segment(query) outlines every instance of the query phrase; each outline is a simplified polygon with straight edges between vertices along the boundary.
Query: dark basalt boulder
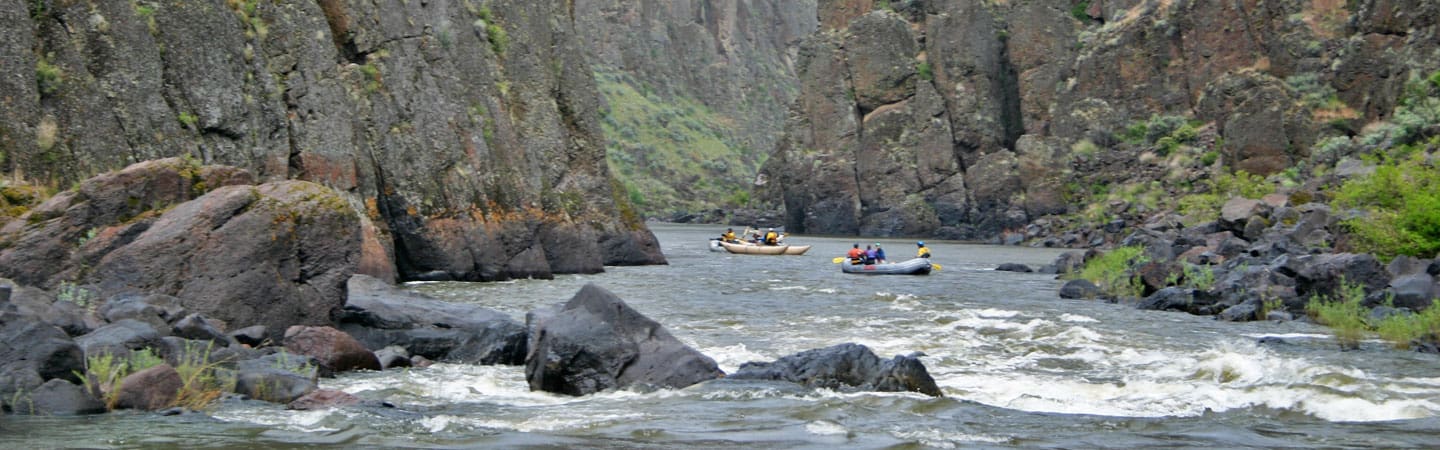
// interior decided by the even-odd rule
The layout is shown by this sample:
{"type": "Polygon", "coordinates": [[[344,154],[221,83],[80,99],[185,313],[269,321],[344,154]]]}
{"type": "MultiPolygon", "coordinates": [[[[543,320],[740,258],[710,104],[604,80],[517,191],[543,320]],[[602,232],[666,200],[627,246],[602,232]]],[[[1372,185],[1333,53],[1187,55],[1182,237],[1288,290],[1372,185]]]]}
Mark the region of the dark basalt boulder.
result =
{"type": "Polygon", "coordinates": [[[1145,298],[1137,305],[1137,309],[1148,310],[1180,311],[1187,312],[1194,312],[1194,289],[1178,287],[1166,287],[1145,298]]]}
{"type": "Polygon", "coordinates": [[[821,349],[810,350],[781,358],[773,362],[749,362],[744,364],[733,374],[727,375],[728,379],[750,379],[788,381],[814,388],[822,388],[845,391],[917,392],[936,397],[943,397],[942,393],[922,363],[913,356],[897,356],[890,360],[882,360],[864,345],[849,343],[821,349]]]}
{"type": "Polygon", "coordinates": [[[1067,281],[1061,288],[1059,294],[1062,299],[1094,299],[1102,297],[1103,294],[1098,286],[1088,280],[1080,279],[1067,281]]]}
{"type": "Polygon", "coordinates": [[[108,412],[105,404],[94,395],[82,387],[62,379],[51,379],[13,405],[11,413],[50,416],[98,414],[108,412]]]}
{"type": "Polygon", "coordinates": [[[9,402],[16,393],[32,392],[48,380],[61,379],[79,384],[80,380],[75,374],[85,370],[85,355],[79,346],[62,330],[42,322],[35,317],[21,314],[14,309],[12,305],[0,304],[0,402],[9,402]]]}
{"type": "Polygon", "coordinates": [[[1035,271],[1025,264],[1013,263],[1003,263],[996,268],[997,271],[1024,273],[1030,273],[1035,271]]]}
{"type": "Polygon", "coordinates": [[[91,357],[109,353],[122,356],[128,355],[130,350],[137,350],[157,346],[166,335],[148,323],[133,319],[125,319],[103,326],[88,334],[75,338],[75,342],[83,349],[86,356],[91,357]]]}
{"type": "Polygon", "coordinates": [[[339,328],[353,336],[369,349],[381,349],[390,346],[400,346],[411,355],[418,355],[434,360],[476,364],[523,364],[525,356],[526,327],[504,313],[474,305],[446,302],[395,287],[381,280],[365,275],[355,275],[347,282],[348,300],[339,317],[339,328]]]}
{"type": "Polygon", "coordinates": [[[311,356],[318,360],[322,368],[334,372],[342,372],[354,370],[381,370],[380,362],[373,352],[349,335],[334,328],[326,327],[293,326],[285,332],[285,349],[299,355],[311,356]]]}
{"type": "Polygon", "coordinates": [[[577,396],[632,386],[652,386],[680,388],[724,376],[713,360],[676,339],[658,323],[636,312],[612,293],[593,284],[587,284],[567,303],[551,308],[535,310],[527,315],[527,325],[531,331],[530,349],[526,359],[526,376],[531,389],[577,396]]]}

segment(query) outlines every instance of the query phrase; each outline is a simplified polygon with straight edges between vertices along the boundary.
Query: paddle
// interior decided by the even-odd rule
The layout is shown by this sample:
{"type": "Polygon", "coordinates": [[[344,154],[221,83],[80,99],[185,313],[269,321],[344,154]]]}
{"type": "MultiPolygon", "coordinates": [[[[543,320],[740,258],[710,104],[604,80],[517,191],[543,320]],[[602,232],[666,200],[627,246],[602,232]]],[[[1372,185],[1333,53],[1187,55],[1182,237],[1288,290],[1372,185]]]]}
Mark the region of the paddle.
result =
{"type": "Polygon", "coordinates": [[[931,262],[932,270],[936,271],[940,271],[942,270],[942,266],[940,264],[932,263],[931,262]]]}
{"type": "Polygon", "coordinates": [[[832,258],[832,263],[837,264],[841,263],[847,258],[845,257],[837,257],[833,259],[832,258]]]}

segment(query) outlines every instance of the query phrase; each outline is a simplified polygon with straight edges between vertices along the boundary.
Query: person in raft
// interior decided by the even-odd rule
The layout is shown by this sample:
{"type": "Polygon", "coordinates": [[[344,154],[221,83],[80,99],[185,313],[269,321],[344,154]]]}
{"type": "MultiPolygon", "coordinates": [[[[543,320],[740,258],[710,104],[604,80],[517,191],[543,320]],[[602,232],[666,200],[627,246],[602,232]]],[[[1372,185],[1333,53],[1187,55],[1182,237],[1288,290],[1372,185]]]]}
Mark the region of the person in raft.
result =
{"type": "Polygon", "coordinates": [[[721,239],[722,241],[730,243],[738,243],[738,240],[732,228],[727,228],[726,232],[722,234],[721,239]]]}
{"type": "Polygon", "coordinates": [[[862,263],[864,258],[864,251],[859,248],[859,244],[855,243],[849,251],[847,255],[851,264],[853,265],[857,265],[862,263]]]}
{"type": "Polygon", "coordinates": [[[920,258],[927,258],[927,259],[931,257],[931,253],[930,249],[926,247],[923,241],[917,241],[917,257],[920,258]]]}
{"type": "Polygon", "coordinates": [[[886,264],[886,257],[885,253],[883,249],[879,243],[875,243],[874,248],[874,256],[873,258],[876,264],[886,264]]]}
{"type": "Polygon", "coordinates": [[[764,238],[764,245],[777,245],[779,237],[779,233],[775,232],[774,228],[769,228],[764,238]]]}

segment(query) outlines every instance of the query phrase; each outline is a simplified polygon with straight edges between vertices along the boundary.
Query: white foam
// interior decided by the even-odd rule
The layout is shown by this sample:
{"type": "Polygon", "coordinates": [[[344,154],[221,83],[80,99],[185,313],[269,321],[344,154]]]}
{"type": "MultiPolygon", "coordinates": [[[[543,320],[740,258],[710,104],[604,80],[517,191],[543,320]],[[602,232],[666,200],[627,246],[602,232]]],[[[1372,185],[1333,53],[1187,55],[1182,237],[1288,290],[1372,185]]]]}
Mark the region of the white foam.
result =
{"type": "Polygon", "coordinates": [[[1060,316],[1060,320],[1064,322],[1081,323],[1092,323],[1099,322],[1099,320],[1086,316],[1067,313],[1060,316]]]}
{"type": "Polygon", "coordinates": [[[824,420],[808,422],[805,426],[806,431],[812,434],[821,435],[846,435],[850,432],[846,427],[836,422],[824,420]]]}

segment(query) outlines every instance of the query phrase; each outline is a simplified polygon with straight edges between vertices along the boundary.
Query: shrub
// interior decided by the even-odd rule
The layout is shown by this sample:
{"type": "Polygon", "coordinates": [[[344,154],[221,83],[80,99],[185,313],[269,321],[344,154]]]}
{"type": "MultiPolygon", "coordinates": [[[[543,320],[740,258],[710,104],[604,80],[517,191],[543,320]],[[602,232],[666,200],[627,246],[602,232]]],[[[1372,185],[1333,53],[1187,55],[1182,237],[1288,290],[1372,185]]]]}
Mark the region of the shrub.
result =
{"type": "Polygon", "coordinates": [[[1143,253],[1143,248],[1136,246],[1126,246],[1117,248],[1087,262],[1079,274],[1078,278],[1091,281],[1105,293],[1112,296],[1128,298],[1139,298],[1143,288],[1138,278],[1132,275],[1131,268],[1142,264],[1148,260],[1143,253]]]}
{"type": "Polygon", "coordinates": [[[49,96],[53,95],[59,91],[63,82],[64,72],[58,67],[53,65],[45,58],[37,59],[35,71],[37,87],[41,96],[49,96]]]}
{"type": "Polygon", "coordinates": [[[923,80],[930,81],[934,79],[933,70],[929,62],[921,62],[917,64],[916,68],[918,76],[923,80]]]}
{"type": "Polygon", "coordinates": [[[1357,250],[1374,253],[1385,260],[1400,254],[1428,258],[1440,251],[1440,170],[1426,163],[1423,154],[1416,154],[1403,164],[1394,162],[1382,164],[1371,174],[1354,178],[1345,182],[1335,200],[1336,207],[1362,209],[1366,214],[1343,222],[1355,239],[1357,250]]]}
{"type": "Polygon", "coordinates": [[[1183,269],[1184,278],[1186,285],[1197,290],[1204,291],[1210,290],[1215,285],[1215,275],[1212,267],[1185,263],[1183,269]]]}
{"type": "Polygon", "coordinates": [[[1361,304],[1365,296],[1364,287],[1357,283],[1352,284],[1341,279],[1340,298],[1332,298],[1328,296],[1314,296],[1307,305],[1306,310],[1317,322],[1330,327],[1341,349],[1358,349],[1360,340],[1368,329],[1364,317],[1366,310],[1361,304]]]}

